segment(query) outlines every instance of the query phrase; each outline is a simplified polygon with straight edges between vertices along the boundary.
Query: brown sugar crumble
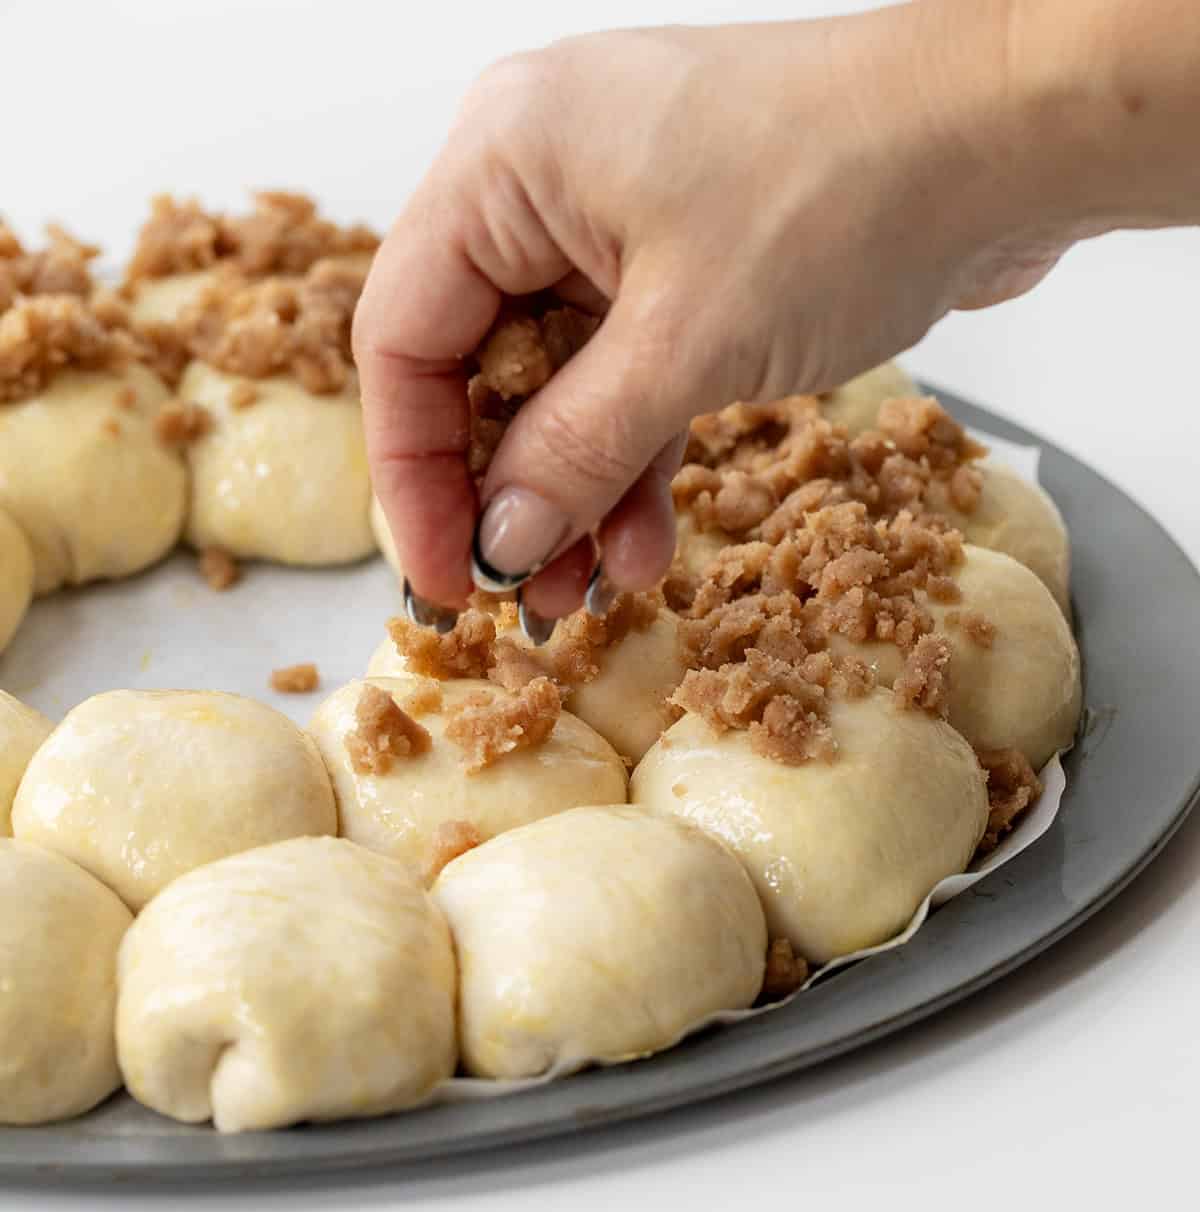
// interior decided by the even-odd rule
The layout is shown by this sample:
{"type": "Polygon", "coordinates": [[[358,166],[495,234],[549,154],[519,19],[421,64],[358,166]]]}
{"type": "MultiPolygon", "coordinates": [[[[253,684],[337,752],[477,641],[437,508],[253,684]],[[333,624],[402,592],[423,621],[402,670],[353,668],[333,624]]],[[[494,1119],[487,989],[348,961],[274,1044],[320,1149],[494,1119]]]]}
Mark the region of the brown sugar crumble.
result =
{"type": "Polygon", "coordinates": [[[1017,819],[1042,793],[1042,783],[1023,753],[1012,748],[998,750],[978,751],[977,756],[988,777],[989,817],[984,835],[977,849],[977,855],[988,854],[1013,827],[1017,819]]]}
{"type": "Polygon", "coordinates": [[[432,743],[429,732],[402,709],[391,694],[367,682],[360,693],[355,710],[356,728],[345,736],[344,745],[353,770],[362,775],[387,775],[397,759],[412,757],[428,752],[432,743]]]}
{"type": "Polygon", "coordinates": [[[943,718],[948,714],[948,668],[951,658],[951,650],[948,642],[943,636],[928,634],[921,637],[906,657],[905,663],[893,686],[893,694],[900,707],[920,709],[943,718]]]}
{"type": "Polygon", "coordinates": [[[767,953],[766,965],[760,998],[768,1002],[782,1000],[799,989],[809,977],[809,967],[804,958],[795,955],[790,941],[785,938],[777,938],[770,941],[767,953]]]}
{"type": "Polygon", "coordinates": [[[155,435],[160,442],[172,448],[181,448],[198,440],[210,432],[213,424],[211,414],[201,405],[179,400],[172,400],[163,404],[154,418],[153,427],[155,435]]]}
{"type": "Polygon", "coordinates": [[[222,592],[229,589],[241,579],[241,570],[237,562],[231,554],[219,547],[208,547],[199,552],[199,567],[202,575],[210,588],[217,592],[222,592]]]}
{"type": "Polygon", "coordinates": [[[114,438],[120,437],[122,432],[119,422],[115,417],[106,417],[101,424],[101,428],[105,435],[114,438]]]}
{"type": "Polygon", "coordinates": [[[391,618],[387,624],[387,632],[398,653],[405,658],[409,671],[420,676],[443,680],[453,678],[486,678],[495,662],[496,627],[493,618],[482,610],[472,608],[462,612],[450,633],[439,634],[399,617],[391,618]]]}
{"type": "Polygon", "coordinates": [[[317,666],[312,663],[302,663],[280,668],[273,671],[270,676],[270,687],[278,693],[293,694],[307,694],[318,688],[320,680],[317,666]]]}
{"type": "Polygon", "coordinates": [[[443,693],[439,683],[429,679],[423,679],[418,685],[403,701],[402,706],[407,712],[415,717],[432,713],[441,709],[444,699],[443,693]]]}
{"type": "Polygon", "coordinates": [[[254,404],[258,400],[259,390],[254,384],[243,381],[235,384],[231,389],[229,395],[229,405],[236,410],[242,410],[254,404]]]}
{"type": "Polygon", "coordinates": [[[85,300],[92,291],[93,283],[89,265],[99,252],[97,247],[83,243],[55,224],[47,225],[48,245],[34,253],[26,250],[10,227],[0,221],[0,312],[10,307],[22,296],[71,295],[85,300]]]}
{"type": "Polygon", "coordinates": [[[542,744],[551,734],[562,711],[562,693],[549,678],[539,677],[517,691],[475,691],[450,710],[445,732],[447,738],[462,749],[468,775],[478,773],[512,753],[542,744]]]}
{"type": "Polygon", "coordinates": [[[439,824],[434,831],[431,841],[430,854],[423,871],[424,882],[428,885],[433,883],[450,862],[480,845],[486,840],[476,826],[469,821],[459,820],[449,820],[439,824]]]}

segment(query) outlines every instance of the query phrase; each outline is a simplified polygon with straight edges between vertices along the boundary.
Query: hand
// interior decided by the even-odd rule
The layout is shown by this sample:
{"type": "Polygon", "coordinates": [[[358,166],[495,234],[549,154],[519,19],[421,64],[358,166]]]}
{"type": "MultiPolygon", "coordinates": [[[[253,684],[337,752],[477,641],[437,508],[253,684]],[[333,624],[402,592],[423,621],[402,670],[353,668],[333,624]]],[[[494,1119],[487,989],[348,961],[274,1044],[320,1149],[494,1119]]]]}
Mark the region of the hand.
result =
{"type": "Polygon", "coordinates": [[[1003,48],[1008,5],[995,0],[967,6],[931,1],[858,17],[792,24],[597,34],[502,62],[485,73],[469,94],[445,148],[395,224],[376,259],[354,323],[373,479],[413,591],[428,601],[458,607],[470,592],[472,537],[486,566],[515,580],[536,572],[524,589],[526,607],[548,619],[577,608],[594,561],[591,534],[598,534],[605,576],[618,589],[648,588],[664,574],[675,544],[670,486],[690,418],[736,399],[760,400],[831,387],[914,343],[949,308],[997,301],[1029,288],[1075,234],[1042,198],[1036,210],[992,154],[1004,139],[997,101],[1011,90],[1003,48]],[[478,500],[465,463],[467,407],[462,360],[485,336],[504,297],[548,289],[605,317],[595,337],[517,414],[491,464],[478,500]]]}

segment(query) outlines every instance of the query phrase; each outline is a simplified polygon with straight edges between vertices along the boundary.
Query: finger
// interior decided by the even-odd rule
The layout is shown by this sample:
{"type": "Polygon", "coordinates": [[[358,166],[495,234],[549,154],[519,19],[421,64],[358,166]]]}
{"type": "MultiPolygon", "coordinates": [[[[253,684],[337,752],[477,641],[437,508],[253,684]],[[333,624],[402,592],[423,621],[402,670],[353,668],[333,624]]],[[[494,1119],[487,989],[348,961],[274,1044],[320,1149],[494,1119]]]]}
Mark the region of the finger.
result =
{"type": "Polygon", "coordinates": [[[527,617],[531,614],[537,619],[548,621],[562,618],[578,609],[582,605],[596,560],[594,544],[590,536],[584,536],[557,558],[520,590],[527,617]]]}
{"type": "Polygon", "coordinates": [[[618,300],[593,339],[536,395],[525,404],[507,430],[490,467],[481,495],[486,507],[476,535],[476,558],[484,577],[498,584],[531,575],[582,535],[592,532],[636,482],[657,454],[707,400],[701,389],[710,370],[709,347],[692,354],[675,324],[649,331],[637,322],[633,306],[618,300]]]}

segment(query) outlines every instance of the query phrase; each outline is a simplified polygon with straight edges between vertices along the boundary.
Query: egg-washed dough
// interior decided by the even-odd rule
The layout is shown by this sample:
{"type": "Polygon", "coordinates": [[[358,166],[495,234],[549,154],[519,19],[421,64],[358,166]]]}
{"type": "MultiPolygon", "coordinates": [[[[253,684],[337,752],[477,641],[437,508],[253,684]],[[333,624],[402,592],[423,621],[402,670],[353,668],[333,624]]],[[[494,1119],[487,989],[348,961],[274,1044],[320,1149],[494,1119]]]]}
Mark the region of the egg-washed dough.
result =
{"type": "Polygon", "coordinates": [[[60,852],[108,884],[135,912],[173,879],[198,866],[239,851],[296,836],[336,833],[337,821],[333,792],[316,747],[287,717],[262,704],[237,695],[202,691],[122,691],[95,695],[70,712],[30,761],[12,808],[13,835],[60,852]]]}
{"type": "Polygon", "coordinates": [[[212,421],[210,431],[188,446],[187,456],[192,478],[190,511],[186,531],[188,542],[198,549],[216,546],[239,558],[260,558],[293,565],[310,566],[342,564],[363,558],[377,550],[369,521],[371,494],[357,384],[338,394],[314,395],[288,377],[246,380],[193,361],[184,374],[177,395],[206,409],[212,421]],[[230,396],[247,383],[255,390],[253,402],[238,409],[230,396]]]}
{"type": "MultiPolygon", "coordinates": [[[[593,679],[570,686],[566,705],[569,711],[597,731],[621,755],[635,764],[671,722],[666,701],[678,687],[686,671],[678,636],[679,617],[664,608],[648,628],[630,630],[617,644],[594,650],[594,658],[599,671],[593,679]]],[[[405,657],[386,636],[371,656],[367,669],[368,678],[406,676],[410,673],[405,657]]],[[[526,649],[534,647],[516,627],[503,628],[497,619],[497,634],[526,649]]],[[[542,650],[551,660],[565,633],[560,628],[542,650]]]]}
{"type": "Polygon", "coordinates": [[[404,574],[400,564],[394,539],[381,506],[377,498],[372,496],[369,519],[371,528],[377,546],[398,579],[402,578],[404,574]]]}
{"type": "Polygon", "coordinates": [[[29,540],[35,565],[35,593],[42,596],[62,586],[130,575],[157,561],[178,541],[186,506],[186,470],[180,455],[164,446],[154,432],[153,419],[169,395],[166,387],[150,370],[134,363],[122,371],[60,370],[43,391],[15,403],[0,406],[0,507],[8,511],[29,540]],[[135,401],[127,408],[119,403],[131,389],[135,401]]]}
{"type": "MultiPolygon", "coordinates": [[[[442,708],[414,716],[433,740],[428,752],[396,759],[386,774],[366,774],[355,771],[346,748],[346,737],[356,730],[356,707],[365,683],[357,680],[340,688],[317,709],[309,728],[330,773],[337,798],[341,836],[402,862],[423,875],[436,855],[435,835],[440,825],[462,821],[485,839],[540,818],[602,798],[607,802],[624,802],[628,793],[625,766],[609,744],[590,727],[565,710],[547,739],[539,745],[510,752],[479,772],[469,774],[462,749],[445,737],[447,710],[480,689],[500,696],[509,693],[487,681],[465,679],[434,683],[441,690],[442,708]]],[[[401,707],[427,680],[408,678],[372,678],[370,683],[388,692],[401,707]]]]}
{"type": "Polygon", "coordinates": [[[108,888],[67,859],[36,846],[6,838],[0,841],[0,1036],[5,1041],[0,1069],[0,1123],[29,1125],[65,1119],[86,1112],[121,1086],[114,1046],[117,949],[132,919],[128,910],[108,888]]]}
{"type": "Polygon", "coordinates": [[[175,274],[159,278],[141,278],[132,284],[130,315],[135,325],[169,325],[177,322],[185,307],[196,299],[217,274],[216,270],[209,269],[175,274]]]}
{"type": "Polygon", "coordinates": [[[701,579],[712,562],[725,547],[735,544],[738,540],[723,530],[708,530],[698,528],[690,512],[684,509],[677,512],[676,527],[676,564],[687,576],[701,579]]]}
{"type": "Polygon", "coordinates": [[[944,877],[965,870],[983,833],[989,812],[985,775],[968,743],[951,726],[924,713],[900,708],[889,693],[878,689],[860,700],[834,699],[829,708],[830,727],[839,752],[833,761],[788,765],[754,753],[747,731],[714,732],[700,717],[689,714],[672,727],[636,768],[631,783],[632,803],[657,813],[682,817],[725,843],[739,856],[761,896],[771,938],[788,938],[797,954],[816,964],[886,940],[904,927],[923,898],[944,877]]]}
{"type": "Polygon", "coordinates": [[[5,650],[24,617],[32,597],[34,578],[34,566],[31,548],[23,532],[4,510],[0,508],[0,654],[5,650]]]}
{"type": "Polygon", "coordinates": [[[302,1121],[383,1115],[420,1102],[455,1069],[455,967],[450,936],[443,915],[407,869],[341,839],[300,837],[226,858],[179,878],[140,914],[120,950],[117,1043],[121,1070],[131,1095],[154,1110],[187,1123],[211,1119],[222,1133],[267,1129],[302,1121]]]}
{"type": "Polygon", "coordinates": [[[1070,543],[1066,525],[1055,503],[1039,485],[1030,482],[1002,464],[990,460],[980,465],[982,480],[979,503],[973,512],[965,514],[953,507],[948,498],[945,483],[934,480],[930,487],[929,506],[946,515],[969,543],[1007,554],[1033,571],[1047,587],[1064,613],[1069,616],[1070,543]]]}
{"type": "Polygon", "coordinates": [[[583,807],[516,829],[454,860],[441,874],[432,893],[448,917],[455,940],[460,970],[459,1031],[464,1067],[480,1077],[520,1078],[595,1061],[622,1061],[667,1048],[710,1013],[749,1007],[762,985],[767,938],[762,913],[750,881],[732,855],[698,830],[627,807],[583,807]]]}
{"type": "MultiPolygon", "coordinates": [[[[1023,752],[1035,770],[1072,742],[1081,712],[1082,689],[1079,652],[1069,624],[1043,583],[1027,568],[1007,555],[967,544],[964,562],[952,574],[962,593],[962,601],[948,604],[931,601],[923,591],[917,591],[917,599],[931,611],[937,629],[950,643],[948,719],[978,750],[1015,748],[1023,752]],[[962,625],[952,625],[947,616],[977,613],[996,629],[991,646],[979,645],[962,625]]],[[[893,643],[854,644],[835,634],[830,643],[835,652],[856,654],[874,667],[879,684],[891,686],[902,669],[904,657],[893,643]]]]}
{"type": "Polygon", "coordinates": [[[12,836],[11,812],[14,798],[23,774],[34,754],[53,730],[54,724],[38,711],[26,705],[0,689],[0,836],[12,836]]]}
{"type": "Polygon", "coordinates": [[[843,425],[851,437],[875,427],[880,404],[889,399],[914,397],[924,394],[913,380],[897,363],[889,361],[854,378],[822,398],[821,412],[831,423],[843,425]]]}

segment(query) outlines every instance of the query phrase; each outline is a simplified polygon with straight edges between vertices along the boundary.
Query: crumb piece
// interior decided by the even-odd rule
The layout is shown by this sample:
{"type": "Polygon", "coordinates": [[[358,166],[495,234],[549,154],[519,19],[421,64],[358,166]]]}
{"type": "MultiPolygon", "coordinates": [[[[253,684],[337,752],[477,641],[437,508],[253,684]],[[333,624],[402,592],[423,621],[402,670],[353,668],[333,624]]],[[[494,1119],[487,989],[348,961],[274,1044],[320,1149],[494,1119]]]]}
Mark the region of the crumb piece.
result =
{"type": "Polygon", "coordinates": [[[963,611],[959,616],[959,624],[973,643],[980,647],[991,648],[995,642],[996,628],[993,623],[978,611],[963,611]]]}
{"type": "Polygon", "coordinates": [[[130,411],[135,408],[137,401],[137,395],[135,390],[129,386],[125,386],[118,391],[114,399],[114,403],[117,408],[123,411],[130,411]]]}
{"type": "Polygon", "coordinates": [[[989,818],[984,835],[977,849],[977,855],[986,854],[995,848],[1001,838],[1011,830],[1016,820],[1042,793],[1042,784],[1023,753],[1012,748],[978,752],[977,756],[988,777],[989,818]]]}
{"type": "Polygon", "coordinates": [[[494,663],[487,673],[488,679],[508,690],[516,692],[537,678],[549,676],[552,671],[543,661],[540,650],[534,651],[521,647],[508,638],[501,638],[496,641],[494,652],[494,663]]]}
{"type": "Polygon", "coordinates": [[[221,592],[230,588],[240,580],[241,572],[239,565],[231,554],[219,547],[208,547],[201,551],[199,558],[200,571],[210,588],[217,592],[221,592]]]}
{"type": "Polygon", "coordinates": [[[71,295],[84,301],[90,295],[93,285],[89,264],[99,253],[99,249],[78,240],[56,224],[47,224],[48,245],[37,252],[27,252],[10,227],[0,222],[0,311],[12,306],[19,296],[71,295]]]}
{"type": "Polygon", "coordinates": [[[483,611],[472,608],[463,612],[450,632],[444,636],[399,617],[391,618],[387,624],[387,631],[398,652],[405,657],[409,670],[417,675],[439,679],[460,678],[485,678],[495,662],[496,627],[493,618],[483,611]]]}
{"type": "Polygon", "coordinates": [[[987,449],[969,437],[963,427],[949,415],[933,397],[915,398],[896,398],[882,402],[877,415],[877,428],[894,443],[898,451],[910,459],[925,459],[934,470],[953,471],[964,461],[979,458],[987,449]]]}
{"type": "Polygon", "coordinates": [[[116,438],[120,436],[122,432],[119,422],[115,417],[106,417],[101,425],[102,431],[108,436],[112,438],[116,438]]]}
{"type": "Polygon", "coordinates": [[[658,592],[619,593],[602,619],[579,610],[562,620],[546,656],[553,676],[562,686],[571,687],[586,683],[597,677],[600,669],[600,654],[608,648],[617,646],[632,632],[646,631],[658,617],[665,601],[658,592]]]}
{"type": "Polygon", "coordinates": [[[409,714],[415,717],[435,712],[441,709],[444,699],[440,683],[432,679],[422,679],[419,685],[404,699],[402,706],[409,714]]]}
{"type": "Polygon", "coordinates": [[[480,691],[470,694],[450,713],[445,732],[446,737],[462,749],[468,774],[478,773],[510,753],[539,745],[549,737],[561,713],[562,703],[561,692],[549,678],[541,677],[514,692],[480,691]]]}
{"type": "Polygon", "coordinates": [[[180,448],[200,439],[212,430],[212,416],[202,405],[178,400],[172,400],[163,404],[154,418],[153,427],[155,435],[161,443],[173,448],[180,448]]]}
{"type": "Polygon", "coordinates": [[[259,390],[253,383],[245,381],[238,381],[231,389],[229,395],[229,405],[236,410],[242,410],[254,404],[258,400],[259,390]]]}
{"type": "Polygon", "coordinates": [[[355,709],[356,729],[345,736],[344,744],[353,770],[358,774],[385,775],[392,769],[396,759],[416,756],[429,751],[432,743],[429,732],[404,711],[387,692],[367,682],[361,692],[355,709]]]}
{"type": "Polygon", "coordinates": [[[801,987],[808,978],[809,968],[804,958],[795,955],[790,942],[787,938],[777,938],[770,941],[767,953],[767,959],[761,995],[767,1001],[779,1001],[789,996],[801,987]]]}
{"type": "Polygon", "coordinates": [[[279,668],[272,672],[270,678],[270,686],[276,692],[288,694],[304,694],[313,692],[319,685],[319,673],[316,665],[312,663],[301,663],[295,665],[279,668]]]}
{"type": "Polygon", "coordinates": [[[903,669],[893,684],[893,694],[897,704],[906,709],[919,709],[944,719],[948,712],[948,678],[947,669],[952,655],[946,637],[930,634],[921,637],[907,657],[903,669]]]}
{"type": "Polygon", "coordinates": [[[423,870],[424,881],[427,886],[433,883],[448,864],[463,854],[480,845],[486,840],[476,826],[469,821],[459,820],[449,820],[441,823],[436,827],[431,842],[430,856],[423,870]]]}

